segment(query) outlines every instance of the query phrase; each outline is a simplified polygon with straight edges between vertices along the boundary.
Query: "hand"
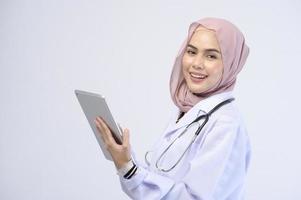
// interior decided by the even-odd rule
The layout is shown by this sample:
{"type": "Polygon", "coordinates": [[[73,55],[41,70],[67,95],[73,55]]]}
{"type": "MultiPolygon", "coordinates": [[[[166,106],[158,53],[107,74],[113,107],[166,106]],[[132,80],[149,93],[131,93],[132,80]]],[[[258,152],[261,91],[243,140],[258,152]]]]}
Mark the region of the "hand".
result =
{"type": "Polygon", "coordinates": [[[99,117],[95,118],[95,123],[98,130],[101,135],[102,138],[107,150],[108,150],[112,157],[114,162],[117,169],[119,169],[123,166],[129,161],[131,160],[130,150],[129,135],[129,131],[128,129],[124,129],[122,135],[122,143],[121,145],[117,144],[115,140],[112,135],[111,131],[108,127],[104,121],[104,120],[99,117]]]}

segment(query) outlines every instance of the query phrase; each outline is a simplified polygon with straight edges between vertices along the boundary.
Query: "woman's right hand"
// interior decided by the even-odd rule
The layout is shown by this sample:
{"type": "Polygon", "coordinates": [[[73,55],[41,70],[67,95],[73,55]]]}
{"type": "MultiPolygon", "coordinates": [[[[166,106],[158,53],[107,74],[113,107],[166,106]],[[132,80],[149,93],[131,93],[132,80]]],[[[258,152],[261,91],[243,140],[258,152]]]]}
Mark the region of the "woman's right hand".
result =
{"type": "Polygon", "coordinates": [[[127,129],[122,130],[122,144],[117,144],[115,140],[112,135],[111,131],[106,124],[104,120],[99,117],[98,116],[95,120],[96,126],[98,130],[107,149],[111,155],[115,164],[116,168],[119,169],[122,167],[131,160],[130,148],[129,135],[129,130],[127,129]]]}

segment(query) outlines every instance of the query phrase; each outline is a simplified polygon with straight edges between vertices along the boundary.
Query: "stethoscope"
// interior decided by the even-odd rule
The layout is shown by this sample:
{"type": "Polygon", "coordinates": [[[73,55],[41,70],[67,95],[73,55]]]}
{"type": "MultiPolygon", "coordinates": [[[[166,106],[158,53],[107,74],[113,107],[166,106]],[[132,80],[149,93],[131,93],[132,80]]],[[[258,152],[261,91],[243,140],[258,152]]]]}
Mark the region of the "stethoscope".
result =
{"type": "MultiPolygon", "coordinates": [[[[169,172],[177,166],[180,161],[181,161],[185,154],[188,150],[192,144],[196,139],[199,134],[208,121],[210,116],[210,115],[223,106],[233,101],[234,99],[233,97],[222,102],[217,105],[211,110],[207,113],[199,116],[193,121],[185,127],[185,129],[174,139],[160,155],[157,160],[155,164],[156,168],[160,171],[165,172],[169,172]],[[199,125],[199,126],[188,146],[187,146],[185,150],[181,155],[179,159],[169,168],[165,169],[164,168],[159,166],[159,164],[164,156],[174,143],[186,133],[190,127],[191,127],[195,124],[199,124],[200,119],[201,120],[204,119],[203,123],[199,125]]],[[[148,151],[145,155],[145,161],[149,167],[150,163],[147,158],[147,155],[152,151],[148,151]]]]}

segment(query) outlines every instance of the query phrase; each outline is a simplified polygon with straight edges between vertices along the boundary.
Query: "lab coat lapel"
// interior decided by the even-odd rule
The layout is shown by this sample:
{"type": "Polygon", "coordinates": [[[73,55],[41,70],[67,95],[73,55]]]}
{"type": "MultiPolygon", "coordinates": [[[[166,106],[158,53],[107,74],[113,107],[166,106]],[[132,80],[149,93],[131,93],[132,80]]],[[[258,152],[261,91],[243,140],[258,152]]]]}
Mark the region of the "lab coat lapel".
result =
{"type": "Polygon", "coordinates": [[[178,110],[174,112],[174,116],[173,120],[169,125],[165,132],[165,137],[169,136],[173,133],[177,131],[179,129],[185,127],[189,124],[197,117],[200,115],[207,113],[217,105],[223,101],[232,97],[232,92],[230,91],[231,92],[226,92],[215,95],[203,100],[199,102],[193,107],[180,119],[178,123],[176,123],[177,117],[178,117],[180,112],[178,110]]]}
{"type": "Polygon", "coordinates": [[[179,111],[175,112],[175,117],[173,121],[168,127],[165,133],[165,136],[168,136],[177,131],[177,130],[187,126],[188,125],[197,117],[200,111],[197,107],[194,107],[186,113],[179,121],[180,122],[176,123],[177,118],[179,115],[179,111]]]}

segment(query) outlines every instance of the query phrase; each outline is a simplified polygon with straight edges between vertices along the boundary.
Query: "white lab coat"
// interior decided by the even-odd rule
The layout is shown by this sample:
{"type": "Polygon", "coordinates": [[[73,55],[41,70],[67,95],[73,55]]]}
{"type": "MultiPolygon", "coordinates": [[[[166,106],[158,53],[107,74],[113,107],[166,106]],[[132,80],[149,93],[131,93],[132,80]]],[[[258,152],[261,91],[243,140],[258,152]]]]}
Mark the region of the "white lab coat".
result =
{"type": "MultiPolygon", "coordinates": [[[[232,97],[232,92],[225,92],[210,97],[201,101],[192,108],[176,123],[179,111],[175,112],[174,116],[164,133],[154,146],[150,159],[150,166],[146,166],[134,158],[139,168],[135,175],[130,180],[120,177],[120,181],[123,189],[126,194],[133,199],[150,200],[163,199],[174,200],[178,199],[183,200],[195,199],[206,200],[239,200],[243,199],[244,191],[244,184],[250,158],[250,145],[247,133],[240,114],[235,105],[235,101],[225,105],[213,113],[204,128],[181,160],[175,168],[169,172],[165,173],[158,170],[155,166],[157,159],[174,138],[178,136],[185,128],[190,123],[198,116],[202,114],[207,113],[216,105],[221,102],[232,97]]],[[[197,127],[192,127],[184,136],[177,140],[161,160],[160,165],[167,168],[174,164],[190,142],[191,138],[194,134],[197,127]]]]}

